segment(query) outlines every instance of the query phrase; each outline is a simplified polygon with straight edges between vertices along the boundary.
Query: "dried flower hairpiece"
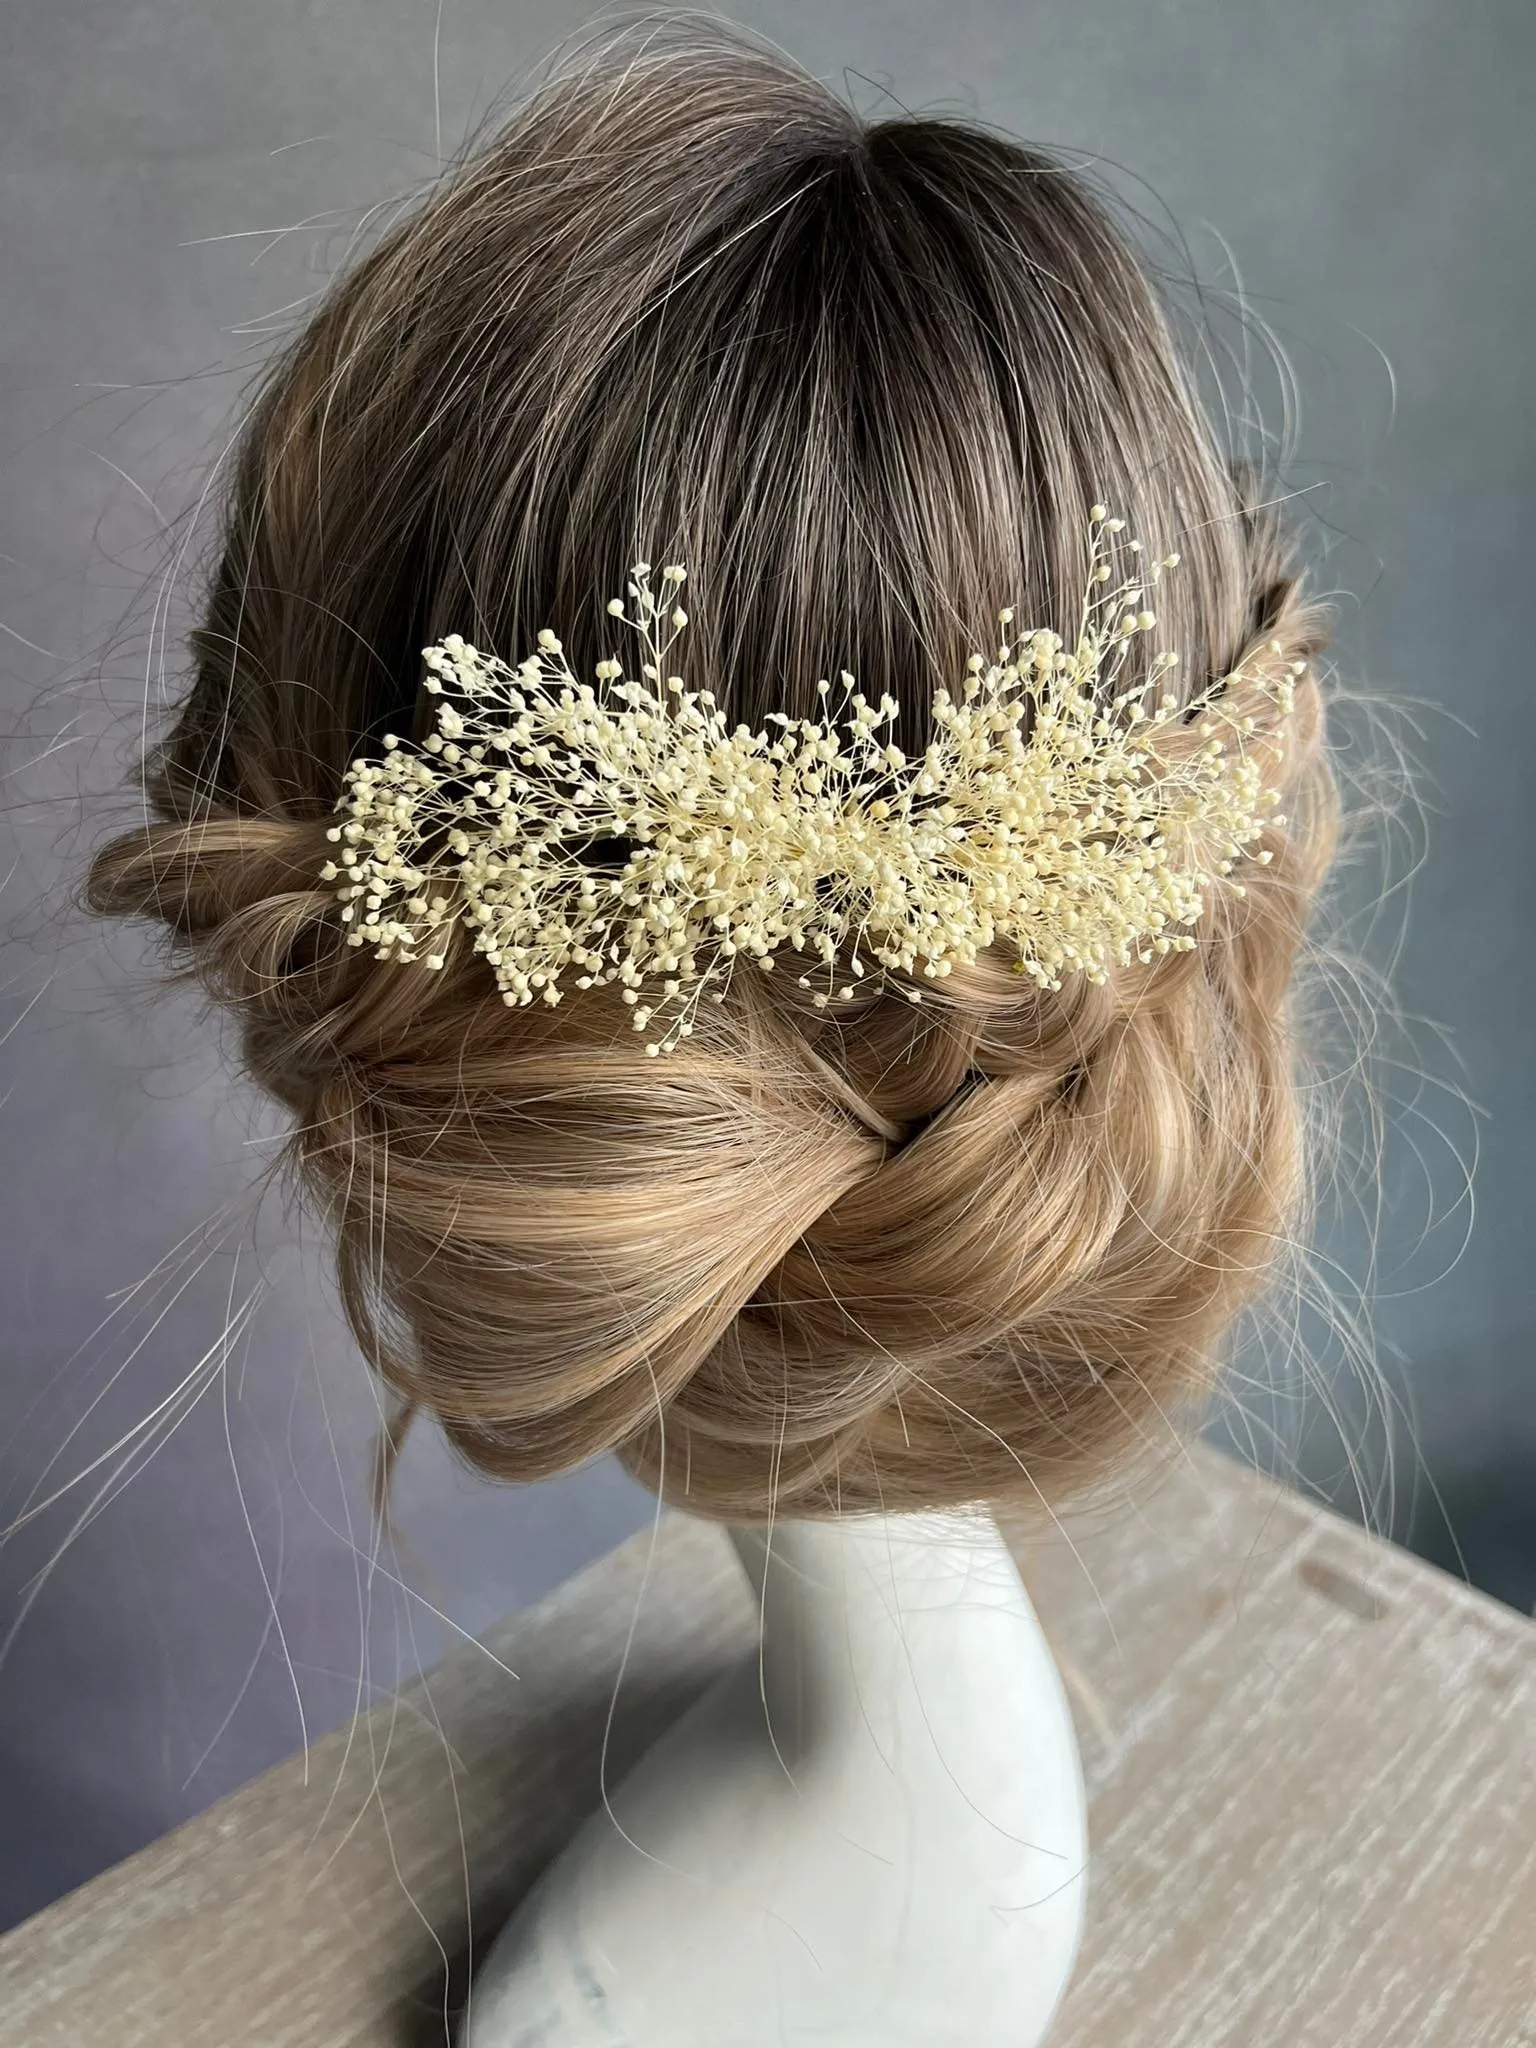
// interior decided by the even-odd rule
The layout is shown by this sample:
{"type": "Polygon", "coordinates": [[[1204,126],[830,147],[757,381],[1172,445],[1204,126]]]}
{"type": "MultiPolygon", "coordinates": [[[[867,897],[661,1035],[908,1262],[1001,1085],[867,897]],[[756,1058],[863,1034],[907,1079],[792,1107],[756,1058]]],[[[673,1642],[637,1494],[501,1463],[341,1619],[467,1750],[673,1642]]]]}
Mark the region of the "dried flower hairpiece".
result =
{"type": "MultiPolygon", "coordinates": [[[[1014,949],[1016,970],[1053,989],[1072,971],[1103,981],[1112,967],[1189,946],[1212,882],[1255,846],[1278,798],[1264,783],[1265,748],[1244,749],[1254,718],[1217,712],[1231,676],[1185,708],[1160,689],[1178,655],[1160,654],[1148,682],[1117,688],[1131,641],[1156,623],[1145,596],[1178,558],[1168,554],[1112,588],[1105,538],[1125,524],[1093,507],[1090,572],[1075,649],[1042,628],[1010,641],[1011,607],[995,657],[972,656],[958,696],[940,688],[932,703],[933,738],[914,762],[894,743],[895,699],[870,705],[844,670],[838,699],[812,720],[773,714],[770,732],[729,726],[711,691],[689,689],[665,664],[687,618],[677,601],[685,570],[666,566],[658,595],[643,561],[607,610],[637,631],[645,652],[636,681],[616,658],[597,663],[596,686],[578,681],[551,630],[515,670],[452,635],[424,652],[437,725],[420,750],[386,736],[384,758],[352,762],[322,879],[338,883],[350,945],[373,945],[377,957],[443,966],[449,928],[466,924],[508,1003],[559,1002],[563,987],[617,982],[654,1054],[692,1033],[699,1000],[721,1001],[737,960],[767,971],[786,947],[802,957],[798,983],[820,1007],[854,997],[878,972],[904,976],[909,998],[999,941],[1014,949]]],[[[1300,663],[1287,664],[1271,686],[1275,712],[1286,716],[1300,663]]]]}

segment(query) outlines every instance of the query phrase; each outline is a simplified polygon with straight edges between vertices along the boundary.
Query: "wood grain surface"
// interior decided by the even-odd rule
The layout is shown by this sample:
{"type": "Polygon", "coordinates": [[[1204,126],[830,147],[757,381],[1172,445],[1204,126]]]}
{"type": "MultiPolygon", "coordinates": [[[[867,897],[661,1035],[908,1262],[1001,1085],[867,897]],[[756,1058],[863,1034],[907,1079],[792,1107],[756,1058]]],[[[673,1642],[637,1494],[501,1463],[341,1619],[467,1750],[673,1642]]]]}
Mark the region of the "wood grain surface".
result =
{"type": "MultiPolygon", "coordinates": [[[[1091,1802],[1093,1860],[1086,1950],[1058,2027],[1059,2048],[1536,2048],[1536,1625],[1201,1448],[1137,1507],[1028,1547],[1025,1573],[1076,1695],[1091,1802]]],[[[723,1533],[671,1516],[487,1638],[459,1650],[422,1680],[0,1940],[0,2044],[25,2048],[441,2048],[471,1960],[537,1871],[599,1797],[601,1758],[611,1779],[753,1641],[751,1602],[723,1533]]]]}

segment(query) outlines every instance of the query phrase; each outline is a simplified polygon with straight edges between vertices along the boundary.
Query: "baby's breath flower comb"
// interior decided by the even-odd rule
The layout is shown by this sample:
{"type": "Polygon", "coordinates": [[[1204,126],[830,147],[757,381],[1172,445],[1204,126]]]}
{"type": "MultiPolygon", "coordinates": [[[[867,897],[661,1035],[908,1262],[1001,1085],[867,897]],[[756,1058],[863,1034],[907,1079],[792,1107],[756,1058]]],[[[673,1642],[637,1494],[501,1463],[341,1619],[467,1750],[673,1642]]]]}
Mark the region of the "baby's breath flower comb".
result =
{"type": "Polygon", "coordinates": [[[913,761],[895,744],[896,700],[870,705],[845,670],[817,719],[772,715],[768,732],[729,726],[711,691],[690,689],[666,664],[687,617],[678,602],[685,569],[634,564],[625,600],[607,604],[641,639],[638,680],[615,658],[597,663],[595,687],[576,678],[553,631],[515,670],[452,635],[424,652],[437,725],[419,750],[386,736],[383,757],[352,762],[322,879],[337,884],[350,944],[440,969],[451,928],[467,926],[509,1004],[558,1003],[564,990],[617,982],[654,1054],[690,1035],[700,1000],[721,1001],[737,962],[770,972],[787,948],[815,1006],[846,1002],[881,975],[912,999],[992,945],[1011,948],[1015,969],[1046,988],[1190,946],[1212,885],[1276,823],[1275,744],[1246,745],[1261,723],[1268,741],[1290,710],[1297,662],[1263,683],[1266,716],[1257,722],[1233,675],[1182,708],[1162,680],[1179,656],[1163,653],[1134,687],[1119,686],[1131,641],[1156,623],[1145,598],[1177,556],[1148,560],[1139,541],[1127,542],[1138,570],[1112,588],[1106,537],[1124,528],[1099,505],[1091,513],[1090,574],[1075,648],[1043,628],[1010,639],[1011,607],[994,657],[972,656],[958,694],[940,688],[932,703],[932,738],[913,761]]]}

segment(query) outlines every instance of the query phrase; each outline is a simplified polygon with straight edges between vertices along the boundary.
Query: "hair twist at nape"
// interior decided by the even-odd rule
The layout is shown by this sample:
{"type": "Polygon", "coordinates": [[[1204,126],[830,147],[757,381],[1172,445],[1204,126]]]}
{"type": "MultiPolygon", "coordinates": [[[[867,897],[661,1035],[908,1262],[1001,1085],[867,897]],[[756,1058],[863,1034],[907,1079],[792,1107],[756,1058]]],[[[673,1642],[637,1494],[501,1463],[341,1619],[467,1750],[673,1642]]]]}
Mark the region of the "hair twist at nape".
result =
{"type": "Polygon", "coordinates": [[[189,690],[145,768],[149,818],[102,849],[89,888],[99,911],[158,919],[181,970],[237,1021],[246,1067],[295,1117],[288,1163],[333,1221],[345,1307],[367,1358],[485,1472],[532,1480],[607,1451],[696,1511],[740,1519],[1054,1495],[1129,1453],[1209,1386],[1229,1327],[1291,1240],[1307,1184],[1290,985],[1334,828],[1315,662],[1325,640],[1276,516],[1216,449],[1145,273],[1104,207],[1052,158],[954,121],[864,122],[814,81],[726,36],[555,80],[337,283],[269,374],[242,439],[189,690]],[[1303,663],[1288,724],[1281,809],[1237,891],[1214,889],[1188,949],[1039,987],[998,947],[954,968],[921,1007],[877,983],[828,1010],[789,972],[740,976],[664,1059],[650,1058],[614,987],[510,1010],[468,944],[421,973],[350,946],[322,866],[349,763],[386,731],[429,729],[419,650],[455,631],[510,649],[556,618],[583,673],[605,654],[601,600],[651,535],[710,598],[690,618],[693,669],[745,724],[812,715],[819,663],[839,658],[921,734],[934,697],[1005,603],[1069,634],[1082,587],[1088,511],[1099,496],[1183,559],[1142,656],[1179,649],[1183,685],[1303,663]]]}

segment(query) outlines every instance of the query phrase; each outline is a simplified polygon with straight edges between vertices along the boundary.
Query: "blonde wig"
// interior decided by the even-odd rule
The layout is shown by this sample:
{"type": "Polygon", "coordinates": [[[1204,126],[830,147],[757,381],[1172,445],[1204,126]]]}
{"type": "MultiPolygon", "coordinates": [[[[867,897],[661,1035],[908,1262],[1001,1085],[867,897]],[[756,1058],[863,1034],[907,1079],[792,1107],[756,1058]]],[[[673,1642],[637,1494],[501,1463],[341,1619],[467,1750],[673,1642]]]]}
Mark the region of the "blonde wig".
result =
{"type": "Polygon", "coordinates": [[[349,762],[395,733],[429,729],[421,650],[451,633],[515,659],[554,621],[580,674],[609,652],[604,603],[638,555],[690,565],[689,676],[747,724],[814,713],[818,679],[846,667],[921,746],[934,699],[1008,606],[1065,635],[1074,630],[1095,500],[1182,558],[1135,659],[1176,650],[1188,694],[1261,655],[1311,664],[1324,641],[1275,517],[1216,444],[1149,273],[1095,192],[1054,158],[955,119],[865,119],[794,67],[725,33],[632,43],[551,81],[342,276],[268,372],[242,435],[186,697],[145,765],[148,818],[99,852],[88,889],[97,910],[162,920],[180,966],[236,1017],[248,1071],[294,1113],[290,1162],[334,1223],[344,1303],[362,1349],[408,1408],[428,1409],[474,1466],[510,1480],[548,1476],[608,1450],[681,1505],[738,1520],[1055,1495],[1114,1460],[1209,1385],[1236,1314],[1272,1275],[1305,1193],[1290,985],[1334,821],[1314,668],[1300,677],[1268,862],[1212,894],[1191,949],[1043,989],[988,953],[916,1007],[890,986],[820,1009],[789,974],[741,975],[665,1060],[652,1059],[609,988],[543,1008],[506,1008],[482,957],[458,945],[438,973],[350,948],[321,865],[349,762]]]}

